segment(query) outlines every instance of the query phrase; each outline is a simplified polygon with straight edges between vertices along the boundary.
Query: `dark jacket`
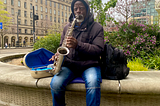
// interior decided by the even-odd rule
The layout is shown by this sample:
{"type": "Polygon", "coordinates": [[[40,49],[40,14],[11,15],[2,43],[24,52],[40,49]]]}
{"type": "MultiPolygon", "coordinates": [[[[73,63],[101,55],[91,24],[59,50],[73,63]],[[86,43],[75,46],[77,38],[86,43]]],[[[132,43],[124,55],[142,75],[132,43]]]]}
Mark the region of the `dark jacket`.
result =
{"type": "MultiPolygon", "coordinates": [[[[74,37],[78,40],[78,44],[75,50],[71,48],[69,49],[70,51],[68,55],[64,57],[66,58],[65,59],[63,63],[63,66],[65,66],[69,68],[77,75],[81,74],[84,70],[88,68],[93,66],[97,66],[99,65],[98,61],[103,50],[104,46],[104,35],[103,28],[99,23],[95,22],[93,16],[89,11],[86,16],[85,20],[81,26],[79,27],[75,27],[73,31],[73,37],[74,37]]],[[[71,25],[71,23],[73,19],[73,15],[71,15],[69,19],[70,23],[67,24],[64,28],[63,32],[61,36],[61,40],[60,45],[62,44],[65,34],[67,31],[67,30],[71,25]]],[[[77,0],[73,0],[75,1],[77,0]]],[[[82,0],[78,0],[80,1],[82,0]]]]}

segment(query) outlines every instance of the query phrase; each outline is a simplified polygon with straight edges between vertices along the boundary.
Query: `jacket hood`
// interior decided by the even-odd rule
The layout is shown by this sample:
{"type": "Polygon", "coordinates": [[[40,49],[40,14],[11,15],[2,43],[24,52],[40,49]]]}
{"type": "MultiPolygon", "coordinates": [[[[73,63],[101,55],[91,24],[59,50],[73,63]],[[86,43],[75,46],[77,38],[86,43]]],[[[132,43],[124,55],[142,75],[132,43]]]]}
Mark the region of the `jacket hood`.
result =
{"type": "Polygon", "coordinates": [[[90,9],[89,4],[87,0],[73,0],[71,4],[71,9],[73,17],[75,17],[74,12],[74,6],[75,2],[80,1],[83,3],[86,8],[86,13],[87,11],[85,19],[86,18],[87,18],[90,12],[90,9]]]}
{"type": "MultiPolygon", "coordinates": [[[[72,13],[69,18],[69,20],[70,24],[73,20],[75,16],[74,13],[74,6],[75,2],[80,1],[85,5],[87,11],[85,12],[87,12],[86,15],[85,19],[82,23],[84,24],[85,23],[88,25],[92,23],[94,20],[93,14],[90,12],[90,9],[89,4],[87,0],[73,0],[71,4],[71,7],[72,13]]],[[[85,24],[84,26],[86,26],[85,24]]]]}

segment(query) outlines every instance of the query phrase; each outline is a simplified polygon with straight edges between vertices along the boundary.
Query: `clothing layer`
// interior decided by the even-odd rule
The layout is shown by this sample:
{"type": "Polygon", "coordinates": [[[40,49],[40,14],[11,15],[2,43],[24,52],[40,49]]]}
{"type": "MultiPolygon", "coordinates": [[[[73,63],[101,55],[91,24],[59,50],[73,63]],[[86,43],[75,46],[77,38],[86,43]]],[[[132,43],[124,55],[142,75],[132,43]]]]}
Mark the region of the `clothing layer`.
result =
{"type": "MultiPolygon", "coordinates": [[[[94,21],[93,15],[91,14],[89,8],[86,16],[85,19],[80,26],[75,25],[73,32],[73,37],[77,39],[78,43],[78,44],[76,48],[77,49],[69,48],[70,51],[68,55],[64,57],[66,58],[65,59],[63,63],[63,66],[65,66],[69,68],[77,75],[81,74],[84,70],[90,67],[98,66],[99,64],[98,62],[101,54],[103,50],[104,46],[104,33],[103,28],[99,23],[95,22],[94,21]]],[[[72,20],[73,22],[74,14],[72,13],[69,19],[69,23],[65,26],[63,32],[61,36],[61,40],[60,44],[61,46],[64,39],[66,33],[71,24],[72,20]]],[[[75,2],[77,1],[81,1],[85,2],[85,0],[74,0],[75,2]]],[[[88,6],[88,7],[90,6],[86,3],[88,6]]],[[[73,8],[72,6],[71,8],[73,8]]]]}

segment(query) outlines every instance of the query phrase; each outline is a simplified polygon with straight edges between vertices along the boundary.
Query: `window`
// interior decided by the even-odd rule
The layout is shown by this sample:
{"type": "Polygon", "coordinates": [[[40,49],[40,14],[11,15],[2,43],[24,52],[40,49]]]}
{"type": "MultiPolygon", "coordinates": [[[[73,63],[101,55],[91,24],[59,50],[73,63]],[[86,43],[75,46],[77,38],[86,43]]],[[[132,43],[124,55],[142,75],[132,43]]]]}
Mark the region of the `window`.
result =
{"type": "Polygon", "coordinates": [[[20,5],[21,3],[19,0],[18,3],[18,7],[22,6],[20,5]]]}
{"type": "Polygon", "coordinates": [[[11,0],[11,5],[14,5],[14,0],[11,0]]]}
{"type": "Polygon", "coordinates": [[[52,16],[50,16],[50,20],[52,23],[52,16]]]}
{"type": "Polygon", "coordinates": [[[45,0],[45,5],[47,5],[47,0],[45,0]]]}
{"type": "Polygon", "coordinates": [[[63,16],[63,10],[62,12],[62,18],[63,16]]]}
{"type": "Polygon", "coordinates": [[[21,19],[18,19],[18,23],[20,26],[21,22],[21,19]]]}
{"type": "Polygon", "coordinates": [[[19,33],[21,33],[21,29],[19,29],[19,33]]]}
{"type": "Polygon", "coordinates": [[[21,10],[18,10],[18,16],[21,16],[21,10]]]}
{"type": "Polygon", "coordinates": [[[33,14],[34,13],[30,12],[30,18],[33,18],[33,14]]]}
{"type": "Polygon", "coordinates": [[[32,3],[30,3],[30,8],[32,11],[32,3]]]}
{"type": "Polygon", "coordinates": [[[52,2],[50,0],[50,8],[52,6],[52,2]]]}
{"type": "Polygon", "coordinates": [[[11,8],[11,14],[14,15],[14,8],[11,8]]]}
{"type": "Polygon", "coordinates": [[[41,13],[43,11],[43,7],[41,5],[41,13]]]}
{"type": "Polygon", "coordinates": [[[15,33],[15,29],[13,27],[12,29],[12,33],[15,33]]]}
{"type": "Polygon", "coordinates": [[[63,3],[62,5],[62,11],[63,9],[63,3]]]}
{"type": "Polygon", "coordinates": [[[54,22],[56,22],[56,17],[54,17],[54,22]]]}
{"type": "Polygon", "coordinates": [[[65,10],[67,10],[67,6],[65,6],[65,10]]]}
{"type": "Polygon", "coordinates": [[[35,0],[36,4],[38,1],[39,0],[35,0]]]}
{"type": "Polygon", "coordinates": [[[27,29],[25,29],[25,34],[27,34],[27,29]]]}
{"type": "Polygon", "coordinates": [[[43,14],[41,14],[41,19],[43,19],[43,14]]]}
{"type": "Polygon", "coordinates": [[[36,21],[36,25],[38,25],[38,21],[36,21]]]}
{"type": "Polygon", "coordinates": [[[24,25],[27,25],[27,21],[26,18],[24,23],[26,24],[24,25]]]}
{"type": "Polygon", "coordinates": [[[60,8],[60,4],[58,2],[58,10],[60,8]]]}
{"type": "Polygon", "coordinates": [[[30,30],[30,33],[33,34],[33,30],[30,30]]]}
{"type": "Polygon", "coordinates": [[[64,19],[62,17],[62,23],[64,23],[64,19]]]}
{"type": "Polygon", "coordinates": [[[56,15],[56,10],[54,10],[54,14],[56,15]]]}
{"type": "Polygon", "coordinates": [[[70,12],[70,7],[68,7],[68,11],[70,12]]]}
{"type": "Polygon", "coordinates": [[[7,11],[7,7],[5,7],[4,10],[7,11]]]}
{"type": "Polygon", "coordinates": [[[4,4],[8,3],[7,2],[7,0],[4,0],[4,4]]]}
{"type": "Polygon", "coordinates": [[[46,6],[45,12],[47,13],[47,8],[46,6]]]}
{"type": "Polygon", "coordinates": [[[46,14],[46,19],[47,21],[48,17],[46,14]]]}
{"type": "Polygon", "coordinates": [[[65,13],[65,17],[67,17],[67,13],[65,13]]]}
{"type": "Polygon", "coordinates": [[[54,1],[54,6],[56,9],[56,3],[54,1]]]}
{"type": "Polygon", "coordinates": [[[37,12],[38,10],[38,6],[36,4],[35,8],[37,12]]]}
{"type": "Polygon", "coordinates": [[[27,11],[24,11],[24,17],[27,17],[27,11]]]}
{"type": "Polygon", "coordinates": [[[31,19],[30,21],[30,25],[32,26],[33,25],[33,21],[31,19]]]}
{"type": "Polygon", "coordinates": [[[27,4],[28,3],[24,2],[24,8],[27,8],[27,4]]]}
{"type": "Polygon", "coordinates": [[[60,11],[58,11],[58,15],[60,15],[60,11]]]}
{"type": "Polygon", "coordinates": [[[41,0],[41,4],[43,4],[43,0],[41,0]]]}
{"type": "Polygon", "coordinates": [[[60,18],[58,18],[58,23],[60,23],[60,18]]]}
{"type": "Polygon", "coordinates": [[[50,9],[50,15],[52,13],[52,9],[50,9]]]}

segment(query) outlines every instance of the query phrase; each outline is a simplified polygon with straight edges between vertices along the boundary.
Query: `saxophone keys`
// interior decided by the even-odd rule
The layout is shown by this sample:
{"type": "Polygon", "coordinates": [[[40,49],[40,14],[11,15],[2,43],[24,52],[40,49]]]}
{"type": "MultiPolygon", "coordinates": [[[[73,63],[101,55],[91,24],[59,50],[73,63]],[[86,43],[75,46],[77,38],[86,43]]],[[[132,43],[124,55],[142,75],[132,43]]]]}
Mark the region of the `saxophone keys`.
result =
{"type": "Polygon", "coordinates": [[[56,66],[57,66],[57,63],[55,61],[53,65],[56,66]]]}

